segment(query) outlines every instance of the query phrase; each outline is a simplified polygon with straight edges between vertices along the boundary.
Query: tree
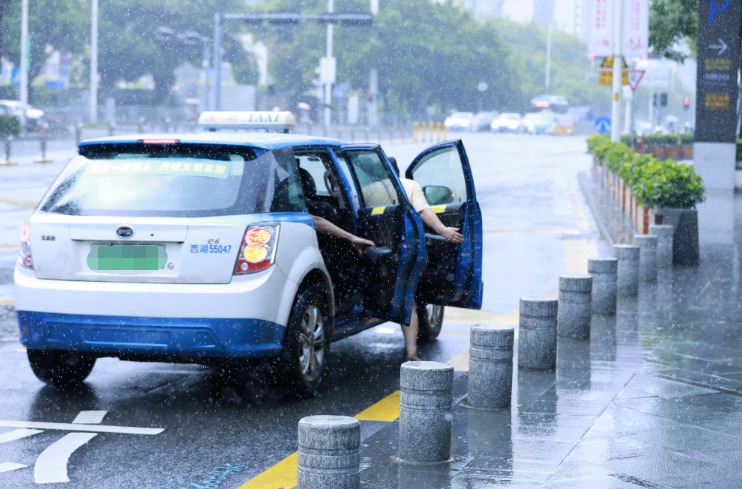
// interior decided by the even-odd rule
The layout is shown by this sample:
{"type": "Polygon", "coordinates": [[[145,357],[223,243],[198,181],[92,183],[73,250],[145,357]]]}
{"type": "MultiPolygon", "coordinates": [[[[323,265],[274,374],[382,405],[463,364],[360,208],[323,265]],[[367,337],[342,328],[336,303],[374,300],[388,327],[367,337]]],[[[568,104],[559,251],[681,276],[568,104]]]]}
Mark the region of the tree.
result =
{"type": "MultiPolygon", "coordinates": [[[[338,26],[335,30],[334,54],[337,59],[339,80],[363,92],[368,89],[369,69],[376,68],[379,78],[379,95],[388,108],[414,113],[424,111],[427,106],[435,105],[443,109],[477,110],[482,107],[490,108],[512,103],[523,105],[524,95],[520,87],[521,78],[509,49],[500,39],[498,33],[491,24],[482,25],[474,20],[468,12],[449,1],[441,4],[427,0],[402,0],[382,6],[371,28],[338,26]],[[481,82],[487,83],[487,90],[481,93],[478,88],[481,82]]],[[[325,55],[325,28],[315,24],[301,24],[297,26],[279,26],[260,30],[271,47],[270,69],[276,86],[299,95],[311,91],[319,58],[325,55]]],[[[262,11],[321,12],[316,2],[311,2],[313,9],[306,9],[307,2],[299,0],[274,0],[260,5],[262,11]]],[[[335,12],[368,13],[368,0],[342,2],[342,9],[335,12]]]]}
{"type": "MultiPolygon", "coordinates": [[[[119,81],[134,81],[145,75],[152,75],[156,85],[155,102],[161,102],[166,99],[174,81],[174,70],[186,61],[200,66],[203,46],[199,40],[188,42],[177,38],[163,39],[159,28],[167,27],[177,34],[193,32],[210,40],[213,32],[214,14],[217,10],[228,12],[241,12],[244,4],[239,0],[206,0],[190,3],[184,9],[184,4],[170,0],[109,0],[101,3],[99,10],[99,70],[102,94],[112,90],[119,81]]],[[[30,80],[39,75],[50,51],[56,50],[69,54],[89,67],[91,0],[34,0],[29,6],[29,29],[31,40],[31,53],[30,80]]],[[[0,6],[6,5],[10,7],[1,22],[0,35],[4,56],[16,65],[20,63],[20,2],[0,1],[0,6]]],[[[237,65],[254,64],[254,60],[242,50],[237,38],[241,31],[239,27],[230,31],[224,40],[224,59],[237,65]]]]}
{"type": "Polygon", "coordinates": [[[654,0],[650,3],[649,26],[649,45],[655,55],[681,62],[688,56],[684,53],[679,51],[675,48],[679,42],[686,41],[695,54],[695,50],[698,30],[698,13],[699,5],[698,0],[654,0]]]}

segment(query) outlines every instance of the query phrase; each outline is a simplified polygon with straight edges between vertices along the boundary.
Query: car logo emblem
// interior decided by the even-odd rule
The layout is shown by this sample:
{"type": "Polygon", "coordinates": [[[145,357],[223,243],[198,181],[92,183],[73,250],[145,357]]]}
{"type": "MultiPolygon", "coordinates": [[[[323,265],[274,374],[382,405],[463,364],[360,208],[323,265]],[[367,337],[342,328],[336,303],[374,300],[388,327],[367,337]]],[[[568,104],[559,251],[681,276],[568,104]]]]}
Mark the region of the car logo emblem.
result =
{"type": "Polygon", "coordinates": [[[133,234],[133,229],[127,226],[121,226],[116,230],[116,234],[120,237],[123,238],[127,238],[132,236],[133,234]]]}

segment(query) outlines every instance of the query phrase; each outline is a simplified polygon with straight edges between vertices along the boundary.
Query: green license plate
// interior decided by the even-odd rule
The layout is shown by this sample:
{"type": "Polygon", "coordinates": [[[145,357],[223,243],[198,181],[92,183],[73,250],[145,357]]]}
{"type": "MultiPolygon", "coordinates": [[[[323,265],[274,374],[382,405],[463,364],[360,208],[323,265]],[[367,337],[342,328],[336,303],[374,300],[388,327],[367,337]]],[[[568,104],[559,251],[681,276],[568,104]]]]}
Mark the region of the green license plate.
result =
{"type": "Polygon", "coordinates": [[[93,247],[87,258],[87,265],[91,270],[100,271],[116,271],[123,270],[136,271],[159,270],[165,267],[167,260],[167,254],[164,246],[152,245],[115,245],[111,246],[101,246],[93,247]]]}

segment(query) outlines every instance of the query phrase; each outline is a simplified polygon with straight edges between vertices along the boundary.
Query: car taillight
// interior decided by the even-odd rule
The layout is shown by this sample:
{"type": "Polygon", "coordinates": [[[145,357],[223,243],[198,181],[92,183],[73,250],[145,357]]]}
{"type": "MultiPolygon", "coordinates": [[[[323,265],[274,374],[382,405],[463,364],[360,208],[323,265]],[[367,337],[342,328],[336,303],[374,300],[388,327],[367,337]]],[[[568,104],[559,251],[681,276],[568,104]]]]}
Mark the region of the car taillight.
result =
{"type": "Polygon", "coordinates": [[[21,266],[31,269],[33,269],[33,263],[31,253],[30,230],[30,225],[27,221],[23,226],[21,233],[20,250],[19,262],[21,266]]]}
{"type": "Polygon", "coordinates": [[[240,251],[234,271],[235,275],[245,274],[262,270],[270,266],[274,260],[280,226],[277,224],[264,224],[262,225],[252,225],[247,228],[241,244],[240,251]]]}

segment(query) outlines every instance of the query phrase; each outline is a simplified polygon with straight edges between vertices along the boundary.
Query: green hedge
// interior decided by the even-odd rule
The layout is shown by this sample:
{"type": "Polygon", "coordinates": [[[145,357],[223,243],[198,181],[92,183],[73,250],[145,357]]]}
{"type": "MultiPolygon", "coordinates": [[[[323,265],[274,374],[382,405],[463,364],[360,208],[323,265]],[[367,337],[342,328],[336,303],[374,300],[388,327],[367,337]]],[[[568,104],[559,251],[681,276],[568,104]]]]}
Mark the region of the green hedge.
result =
{"type": "Polygon", "coordinates": [[[0,137],[5,138],[12,136],[14,137],[17,136],[21,133],[21,125],[19,116],[9,115],[0,115],[0,137]]]}
{"type": "Polygon", "coordinates": [[[587,139],[588,149],[600,165],[605,167],[622,179],[640,204],[647,207],[690,208],[703,201],[705,191],[700,177],[690,165],[679,163],[673,160],[660,161],[648,154],[639,154],[626,144],[620,142],[612,143],[608,135],[594,135],[587,139]]]}

